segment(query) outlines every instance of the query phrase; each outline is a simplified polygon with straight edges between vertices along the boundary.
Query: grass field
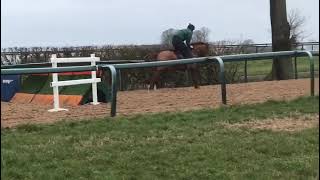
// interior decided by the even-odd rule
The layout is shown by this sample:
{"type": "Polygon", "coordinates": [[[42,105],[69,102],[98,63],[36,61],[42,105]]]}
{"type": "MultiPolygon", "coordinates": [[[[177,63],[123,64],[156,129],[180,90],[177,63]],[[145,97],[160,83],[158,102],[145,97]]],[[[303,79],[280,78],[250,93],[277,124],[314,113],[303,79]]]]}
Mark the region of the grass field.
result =
{"type": "MultiPolygon", "coordinates": [[[[272,66],[272,60],[261,60],[257,61],[248,61],[247,67],[248,75],[252,76],[257,75],[266,75],[271,72],[272,66]]],[[[309,59],[306,57],[300,57],[298,58],[297,59],[297,68],[298,72],[309,72],[310,62],[309,64],[309,59]]],[[[317,71],[319,71],[319,57],[317,56],[314,57],[315,69],[317,71]]],[[[244,73],[244,61],[241,66],[240,72],[243,73],[244,73]]]]}
{"type": "Polygon", "coordinates": [[[299,131],[288,132],[284,131],[274,131],[266,129],[236,128],[227,128],[225,124],[243,123],[253,121],[263,121],[267,118],[297,117],[308,114],[319,114],[319,96],[315,97],[304,97],[288,102],[279,102],[271,101],[261,104],[225,107],[213,110],[209,109],[177,113],[163,113],[151,115],[138,115],[130,117],[122,117],[91,120],[79,122],[62,122],[51,125],[26,125],[13,129],[1,129],[1,179],[7,179],[146,179],[300,179],[312,179],[317,175],[319,158],[319,131],[318,127],[309,128],[299,131]]]}

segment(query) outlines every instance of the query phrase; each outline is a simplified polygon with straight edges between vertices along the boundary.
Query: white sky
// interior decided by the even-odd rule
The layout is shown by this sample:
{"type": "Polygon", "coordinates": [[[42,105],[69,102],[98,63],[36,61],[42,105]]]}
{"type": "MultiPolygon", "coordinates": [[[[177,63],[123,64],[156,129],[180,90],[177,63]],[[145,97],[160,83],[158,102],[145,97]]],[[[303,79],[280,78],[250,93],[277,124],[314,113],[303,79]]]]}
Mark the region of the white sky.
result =
{"type": "MultiPolygon", "coordinates": [[[[255,43],[264,43],[271,42],[270,27],[269,0],[1,0],[1,47],[26,46],[68,46],[91,45],[122,44],[155,44],[160,43],[160,36],[163,31],[170,28],[180,29],[186,27],[189,22],[193,23],[197,28],[207,27],[211,30],[210,37],[210,41],[225,40],[234,40],[253,39],[255,43]]],[[[319,0],[287,0],[287,10],[294,9],[298,9],[302,15],[306,17],[307,21],[304,30],[311,35],[305,40],[319,40],[319,0]]]]}

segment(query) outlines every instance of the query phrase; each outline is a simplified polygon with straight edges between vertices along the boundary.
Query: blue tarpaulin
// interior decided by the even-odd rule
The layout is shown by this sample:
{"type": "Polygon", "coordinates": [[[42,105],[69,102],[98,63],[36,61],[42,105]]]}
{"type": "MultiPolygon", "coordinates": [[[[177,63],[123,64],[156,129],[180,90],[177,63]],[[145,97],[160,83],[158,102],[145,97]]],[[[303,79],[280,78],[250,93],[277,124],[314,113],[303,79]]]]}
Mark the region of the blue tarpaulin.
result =
{"type": "Polygon", "coordinates": [[[4,101],[9,102],[11,99],[15,94],[17,92],[20,90],[20,75],[1,75],[1,101],[4,101]]]}

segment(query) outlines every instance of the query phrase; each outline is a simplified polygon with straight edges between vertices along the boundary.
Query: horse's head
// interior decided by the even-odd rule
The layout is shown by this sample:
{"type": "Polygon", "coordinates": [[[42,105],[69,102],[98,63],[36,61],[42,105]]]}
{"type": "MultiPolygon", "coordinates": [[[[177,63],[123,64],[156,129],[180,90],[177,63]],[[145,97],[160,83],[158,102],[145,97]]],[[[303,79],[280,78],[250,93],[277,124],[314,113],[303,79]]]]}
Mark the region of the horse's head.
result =
{"type": "Polygon", "coordinates": [[[201,42],[197,42],[195,43],[191,43],[191,44],[193,47],[192,53],[198,57],[203,57],[208,55],[209,53],[209,44],[207,43],[201,42]]]}

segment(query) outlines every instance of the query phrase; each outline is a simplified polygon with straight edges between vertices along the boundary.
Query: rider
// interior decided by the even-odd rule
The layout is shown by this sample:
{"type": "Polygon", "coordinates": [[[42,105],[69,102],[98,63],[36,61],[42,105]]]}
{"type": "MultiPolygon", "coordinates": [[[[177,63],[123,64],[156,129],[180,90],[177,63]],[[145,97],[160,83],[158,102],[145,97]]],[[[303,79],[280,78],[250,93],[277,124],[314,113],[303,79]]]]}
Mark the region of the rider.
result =
{"type": "Polygon", "coordinates": [[[183,56],[185,58],[192,58],[193,56],[191,50],[190,42],[192,37],[195,26],[189,23],[188,27],[186,29],[178,30],[173,36],[172,40],[172,44],[175,50],[179,51],[183,56]],[[186,41],[186,44],[183,42],[186,41]]]}

